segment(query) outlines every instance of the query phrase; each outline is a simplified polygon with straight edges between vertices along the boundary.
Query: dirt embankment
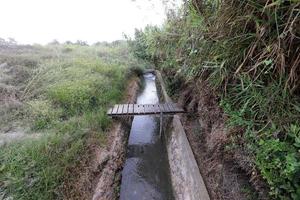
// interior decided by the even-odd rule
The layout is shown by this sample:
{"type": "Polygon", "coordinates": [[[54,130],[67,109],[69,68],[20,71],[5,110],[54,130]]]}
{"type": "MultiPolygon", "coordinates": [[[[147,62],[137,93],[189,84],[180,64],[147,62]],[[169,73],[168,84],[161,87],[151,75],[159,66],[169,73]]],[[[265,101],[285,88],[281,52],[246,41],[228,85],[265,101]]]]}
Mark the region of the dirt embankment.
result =
{"type": "MultiPolygon", "coordinates": [[[[97,137],[95,136],[90,137],[88,144],[88,158],[83,159],[79,167],[78,165],[69,171],[74,174],[71,176],[75,178],[64,185],[65,194],[64,199],[68,199],[73,200],[77,199],[110,200],[118,199],[120,186],[122,168],[125,158],[128,135],[132,119],[130,118],[125,118],[113,121],[113,125],[107,133],[107,140],[104,146],[97,145],[97,137]]],[[[130,80],[126,90],[123,102],[132,103],[136,101],[138,91],[140,86],[140,79],[136,77],[130,80]]]]}
{"type": "Polygon", "coordinates": [[[202,175],[204,179],[212,200],[229,200],[266,199],[266,194],[265,187],[254,167],[252,166],[248,156],[244,154],[243,149],[239,152],[233,152],[226,150],[226,145],[228,144],[232,130],[227,130],[225,126],[226,117],[219,106],[217,97],[209,87],[207,83],[199,81],[197,84],[186,84],[181,88],[182,93],[177,101],[188,111],[188,114],[183,116],[183,122],[187,135],[189,141],[191,145],[202,175]]]}

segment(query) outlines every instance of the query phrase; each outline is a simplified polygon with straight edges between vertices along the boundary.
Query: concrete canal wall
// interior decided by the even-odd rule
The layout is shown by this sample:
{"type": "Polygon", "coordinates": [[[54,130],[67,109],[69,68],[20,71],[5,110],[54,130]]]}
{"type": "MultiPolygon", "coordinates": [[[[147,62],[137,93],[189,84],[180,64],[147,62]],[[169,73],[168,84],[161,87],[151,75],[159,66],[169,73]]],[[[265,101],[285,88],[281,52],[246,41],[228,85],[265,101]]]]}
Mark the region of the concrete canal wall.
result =
{"type": "MultiPolygon", "coordinates": [[[[175,115],[172,117],[165,116],[162,123],[163,127],[163,133],[166,144],[169,163],[170,167],[171,179],[174,195],[176,200],[208,200],[210,199],[205,185],[197,164],[193,153],[180,119],[180,115],[175,115]]],[[[162,77],[161,73],[159,71],[155,71],[157,79],[157,85],[160,91],[162,101],[169,103],[173,102],[167,94],[165,84],[162,77]]]]}

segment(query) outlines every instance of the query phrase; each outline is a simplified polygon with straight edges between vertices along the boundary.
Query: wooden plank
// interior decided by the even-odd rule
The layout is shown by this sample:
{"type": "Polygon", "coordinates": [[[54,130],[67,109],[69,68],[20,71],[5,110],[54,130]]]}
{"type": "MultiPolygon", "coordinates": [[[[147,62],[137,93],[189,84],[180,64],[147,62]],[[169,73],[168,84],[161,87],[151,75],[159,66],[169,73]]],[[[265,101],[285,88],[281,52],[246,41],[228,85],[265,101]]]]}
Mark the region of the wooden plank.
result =
{"type": "Polygon", "coordinates": [[[154,104],[154,112],[155,114],[159,114],[160,112],[160,110],[158,104],[154,104]]]}
{"type": "Polygon", "coordinates": [[[110,114],[116,114],[118,109],[118,105],[114,105],[113,110],[112,108],[112,113],[110,114]]]}
{"type": "Polygon", "coordinates": [[[174,112],[174,108],[173,103],[169,103],[168,105],[169,105],[171,111],[174,112]]]}
{"type": "Polygon", "coordinates": [[[171,105],[172,107],[172,111],[175,112],[176,112],[177,108],[176,109],[176,104],[172,103],[171,105]]]}
{"type": "Polygon", "coordinates": [[[168,103],[167,105],[169,108],[169,113],[173,113],[174,111],[174,107],[173,109],[172,103],[168,103]]]}
{"type": "Polygon", "coordinates": [[[166,103],[165,105],[167,109],[166,113],[167,112],[168,113],[172,112],[172,108],[170,107],[169,103],[166,103]]]}
{"type": "Polygon", "coordinates": [[[160,111],[164,113],[165,111],[164,104],[160,104],[160,111]]]}
{"type": "Polygon", "coordinates": [[[161,112],[160,105],[158,104],[156,104],[156,112],[159,114],[161,112]]]}
{"type": "Polygon", "coordinates": [[[163,113],[167,112],[166,111],[165,104],[161,104],[161,106],[160,106],[163,113]]]}
{"type": "Polygon", "coordinates": [[[122,104],[118,104],[118,108],[117,113],[118,115],[119,113],[122,108],[122,104]]]}
{"type": "Polygon", "coordinates": [[[147,105],[142,105],[143,109],[143,113],[146,114],[146,107],[145,106],[147,105]]]}
{"type": "Polygon", "coordinates": [[[112,112],[112,108],[109,108],[108,112],[107,110],[107,115],[110,115],[112,112]]]}
{"type": "Polygon", "coordinates": [[[167,105],[166,104],[162,104],[163,112],[166,113],[170,110],[169,109],[167,105]]]}
{"type": "Polygon", "coordinates": [[[128,104],[123,104],[122,114],[127,114],[128,104]]]}
{"type": "Polygon", "coordinates": [[[114,107],[109,109],[107,112],[108,115],[120,115],[118,116],[125,115],[139,115],[160,114],[161,112],[165,114],[183,113],[184,111],[178,104],[172,103],[165,103],[161,104],[118,104],[114,105],[114,107]]]}
{"type": "Polygon", "coordinates": [[[138,113],[140,114],[144,114],[144,109],[143,105],[138,104],[138,113]]]}
{"type": "Polygon", "coordinates": [[[118,114],[125,114],[123,113],[124,105],[125,104],[121,104],[118,106],[120,106],[118,110],[118,114]]]}
{"type": "Polygon", "coordinates": [[[129,104],[128,108],[128,112],[126,113],[130,114],[134,114],[133,108],[133,104],[129,104]]]}
{"type": "Polygon", "coordinates": [[[156,105],[153,104],[149,105],[149,112],[153,113],[154,115],[156,113],[155,106],[156,105]]]}
{"type": "Polygon", "coordinates": [[[123,112],[124,114],[128,114],[129,104],[125,104],[124,107],[123,112]]]}
{"type": "Polygon", "coordinates": [[[148,104],[146,105],[145,106],[145,113],[152,113],[152,108],[151,110],[152,106],[153,105],[148,104]]]}
{"type": "Polygon", "coordinates": [[[152,114],[156,114],[157,112],[154,104],[150,104],[152,105],[149,105],[149,109],[152,114]]]}
{"type": "Polygon", "coordinates": [[[167,108],[168,106],[168,111],[166,112],[171,113],[173,112],[172,105],[171,107],[170,103],[166,103],[167,108]]]}
{"type": "Polygon", "coordinates": [[[175,110],[175,112],[184,112],[184,109],[179,106],[178,104],[174,104],[175,110]]]}
{"type": "Polygon", "coordinates": [[[123,109],[124,105],[120,104],[118,108],[117,114],[122,114],[123,113],[123,109]]]}
{"type": "Polygon", "coordinates": [[[148,104],[146,104],[142,105],[144,106],[144,113],[147,114],[149,113],[148,104]]]}
{"type": "Polygon", "coordinates": [[[171,104],[173,113],[176,113],[177,111],[176,104],[173,103],[171,104]]]}
{"type": "Polygon", "coordinates": [[[158,109],[159,113],[163,112],[162,104],[158,104],[158,109]]]}
{"type": "Polygon", "coordinates": [[[139,114],[139,108],[138,104],[134,104],[134,114],[139,114]]]}
{"type": "Polygon", "coordinates": [[[144,106],[143,105],[139,105],[139,112],[140,114],[144,114],[144,106]]]}

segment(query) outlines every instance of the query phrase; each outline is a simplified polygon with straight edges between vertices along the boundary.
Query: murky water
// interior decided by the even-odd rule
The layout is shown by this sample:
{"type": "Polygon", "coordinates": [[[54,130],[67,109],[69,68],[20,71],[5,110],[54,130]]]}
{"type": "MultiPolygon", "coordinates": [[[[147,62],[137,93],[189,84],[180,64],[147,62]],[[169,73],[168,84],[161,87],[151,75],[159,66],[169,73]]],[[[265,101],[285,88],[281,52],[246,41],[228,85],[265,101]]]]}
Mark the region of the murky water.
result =
{"type": "MultiPolygon", "coordinates": [[[[169,172],[169,168],[165,146],[159,136],[159,118],[154,116],[135,116],[133,120],[132,126],[129,138],[127,159],[122,173],[121,194],[120,200],[172,200],[173,198],[172,190],[169,172]]],[[[138,96],[137,103],[142,104],[153,104],[159,102],[155,81],[155,76],[151,74],[144,75],[145,83],[145,87],[141,94],[138,96]]]]}

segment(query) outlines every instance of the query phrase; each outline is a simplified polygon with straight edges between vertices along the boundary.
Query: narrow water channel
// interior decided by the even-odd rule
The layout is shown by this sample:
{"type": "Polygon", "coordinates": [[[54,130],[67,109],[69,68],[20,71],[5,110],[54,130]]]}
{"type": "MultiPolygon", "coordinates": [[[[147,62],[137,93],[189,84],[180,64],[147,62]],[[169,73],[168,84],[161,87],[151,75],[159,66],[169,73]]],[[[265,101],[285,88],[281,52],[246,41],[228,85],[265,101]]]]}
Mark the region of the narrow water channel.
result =
{"type": "MultiPolygon", "coordinates": [[[[166,148],[159,136],[159,118],[155,116],[135,116],[133,120],[129,138],[127,158],[122,174],[121,190],[120,199],[123,200],[172,200],[173,196],[168,163],[166,148]]],[[[142,104],[154,104],[159,102],[157,90],[155,82],[155,76],[150,73],[144,75],[145,82],[145,86],[143,90],[139,95],[137,99],[137,103],[142,104]]]]}

